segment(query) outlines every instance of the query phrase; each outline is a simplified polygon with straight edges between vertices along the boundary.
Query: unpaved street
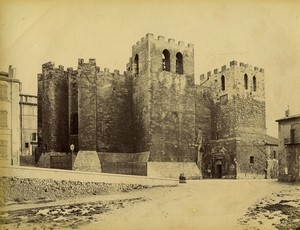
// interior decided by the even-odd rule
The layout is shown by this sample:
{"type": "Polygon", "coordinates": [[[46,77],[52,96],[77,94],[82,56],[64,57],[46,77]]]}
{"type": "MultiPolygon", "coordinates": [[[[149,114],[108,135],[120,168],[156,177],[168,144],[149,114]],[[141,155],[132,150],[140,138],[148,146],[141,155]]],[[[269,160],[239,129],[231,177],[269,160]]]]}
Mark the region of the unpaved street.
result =
{"type": "MultiPolygon", "coordinates": [[[[249,180],[245,181],[235,180],[203,180],[201,181],[191,181],[176,188],[152,191],[147,197],[151,197],[151,201],[147,202],[119,211],[107,216],[97,223],[90,225],[91,228],[97,229],[100,225],[102,229],[124,229],[125,225],[127,229],[195,229],[248,229],[252,226],[245,225],[241,225],[236,221],[246,213],[248,207],[252,205],[263,197],[270,196],[272,193],[295,188],[284,184],[280,184],[276,181],[258,180],[249,180]]],[[[262,224],[259,229],[276,229],[274,228],[264,228],[262,224]]]]}
{"type": "MultiPolygon", "coordinates": [[[[67,199],[62,202],[56,202],[44,204],[19,205],[7,207],[10,212],[1,216],[4,229],[18,228],[23,229],[61,229],[68,228],[91,229],[147,229],[205,229],[276,229],[275,223],[285,218],[279,211],[268,209],[270,207],[274,208],[270,202],[275,202],[294,205],[298,211],[300,207],[299,186],[282,184],[274,180],[201,180],[199,181],[189,181],[176,187],[159,187],[111,195],[93,196],[80,199],[67,199]],[[271,211],[276,214],[275,218],[271,211]]],[[[294,226],[298,225],[298,220],[294,218],[294,226]]]]}

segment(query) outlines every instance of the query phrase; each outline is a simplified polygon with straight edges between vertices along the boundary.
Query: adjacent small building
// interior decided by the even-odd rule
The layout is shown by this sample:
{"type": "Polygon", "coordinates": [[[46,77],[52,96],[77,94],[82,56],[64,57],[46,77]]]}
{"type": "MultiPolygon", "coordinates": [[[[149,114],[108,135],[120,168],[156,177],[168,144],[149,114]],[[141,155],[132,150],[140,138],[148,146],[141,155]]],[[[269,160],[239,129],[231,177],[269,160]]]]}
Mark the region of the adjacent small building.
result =
{"type": "Polygon", "coordinates": [[[278,122],[279,144],[278,150],[279,162],[279,166],[280,180],[286,180],[291,182],[294,181],[300,181],[300,114],[290,116],[288,110],[285,117],[275,121],[278,122]]]}
{"type": "Polygon", "coordinates": [[[20,121],[21,133],[20,131],[21,139],[21,155],[33,155],[35,154],[35,150],[38,144],[37,127],[37,96],[30,95],[26,94],[20,94],[20,121]]]}
{"type": "Polygon", "coordinates": [[[0,72],[0,165],[19,165],[20,134],[20,121],[19,117],[20,115],[19,96],[21,89],[21,85],[20,81],[16,77],[16,69],[9,66],[8,72],[0,72]]]}

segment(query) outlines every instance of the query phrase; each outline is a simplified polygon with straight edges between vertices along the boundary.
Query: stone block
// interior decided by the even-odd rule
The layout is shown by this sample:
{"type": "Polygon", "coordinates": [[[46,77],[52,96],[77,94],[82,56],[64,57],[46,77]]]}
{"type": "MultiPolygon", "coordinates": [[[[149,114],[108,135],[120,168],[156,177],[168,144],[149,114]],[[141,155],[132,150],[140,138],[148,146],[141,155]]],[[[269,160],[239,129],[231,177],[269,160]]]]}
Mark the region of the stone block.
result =
{"type": "Polygon", "coordinates": [[[79,151],[76,158],[73,166],[73,170],[80,171],[101,172],[101,166],[100,161],[98,155],[96,151],[79,151]]]}

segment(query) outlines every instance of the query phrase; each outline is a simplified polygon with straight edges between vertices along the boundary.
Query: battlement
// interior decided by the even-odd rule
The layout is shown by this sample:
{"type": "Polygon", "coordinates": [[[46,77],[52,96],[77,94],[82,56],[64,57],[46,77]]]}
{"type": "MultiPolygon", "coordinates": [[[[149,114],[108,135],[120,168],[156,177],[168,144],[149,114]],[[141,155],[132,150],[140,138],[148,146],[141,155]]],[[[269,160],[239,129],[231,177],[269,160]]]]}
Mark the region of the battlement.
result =
{"type": "Polygon", "coordinates": [[[78,66],[81,66],[86,65],[84,66],[88,65],[92,66],[96,66],[96,59],[92,58],[89,59],[88,63],[86,63],[85,64],[84,59],[80,58],[78,60],[78,66]]]}
{"type": "Polygon", "coordinates": [[[125,75],[125,73],[126,71],[123,72],[123,74],[120,74],[120,70],[116,69],[113,70],[115,71],[110,71],[110,69],[108,68],[104,68],[103,71],[100,72],[106,74],[104,75],[116,76],[120,76],[125,75]]]}
{"type": "Polygon", "coordinates": [[[42,69],[44,70],[49,69],[54,69],[55,67],[55,63],[50,61],[42,65],[42,69]]]}
{"type": "Polygon", "coordinates": [[[209,71],[205,74],[201,74],[200,77],[200,81],[203,81],[210,78],[211,75],[212,77],[212,72],[215,74],[221,73],[227,70],[230,68],[238,67],[252,70],[252,71],[264,73],[264,69],[263,68],[255,67],[257,66],[253,67],[252,65],[243,63],[243,62],[238,63],[238,62],[234,60],[229,63],[229,68],[228,67],[227,69],[227,65],[223,65],[220,69],[220,72],[218,68],[217,68],[212,71],[209,71]]]}
{"type": "Polygon", "coordinates": [[[150,40],[154,42],[162,42],[164,43],[178,45],[178,46],[183,48],[194,49],[194,44],[189,43],[186,45],[185,46],[185,42],[181,41],[177,41],[179,42],[176,44],[174,39],[172,38],[170,38],[166,40],[165,37],[160,35],[155,39],[153,34],[151,33],[147,33],[145,37],[142,37],[140,41],[137,41],[135,45],[132,46],[132,49],[134,49],[142,43],[147,40],[150,40]]]}
{"type": "Polygon", "coordinates": [[[42,65],[42,73],[45,73],[49,71],[53,71],[58,73],[62,73],[65,72],[64,67],[63,65],[59,65],[58,67],[55,67],[55,63],[50,61],[51,62],[48,62],[42,65]]]}

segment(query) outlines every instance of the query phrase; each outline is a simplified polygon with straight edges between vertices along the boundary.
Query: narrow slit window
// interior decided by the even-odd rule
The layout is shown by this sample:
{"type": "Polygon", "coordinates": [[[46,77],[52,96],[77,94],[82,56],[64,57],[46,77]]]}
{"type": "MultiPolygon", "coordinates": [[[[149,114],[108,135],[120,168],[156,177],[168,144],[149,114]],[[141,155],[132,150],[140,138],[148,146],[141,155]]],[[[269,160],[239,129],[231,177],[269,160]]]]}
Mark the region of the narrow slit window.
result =
{"type": "Polygon", "coordinates": [[[256,91],[257,85],[256,86],[257,82],[256,84],[256,78],[257,77],[253,76],[253,91],[256,91]]]}
{"type": "Polygon", "coordinates": [[[250,156],[250,164],[254,164],[254,156],[250,156]]]}
{"type": "Polygon", "coordinates": [[[248,88],[248,77],[246,73],[244,76],[244,86],[247,91],[248,88]]]}
{"type": "Polygon", "coordinates": [[[223,92],[225,89],[225,78],[223,74],[221,77],[221,86],[223,92]]]}
{"type": "Polygon", "coordinates": [[[139,57],[137,53],[134,58],[134,72],[135,74],[139,74],[139,57]]]}
{"type": "Polygon", "coordinates": [[[71,134],[78,134],[78,113],[72,113],[71,116],[70,121],[71,119],[70,123],[71,125],[70,130],[71,134]]]}

